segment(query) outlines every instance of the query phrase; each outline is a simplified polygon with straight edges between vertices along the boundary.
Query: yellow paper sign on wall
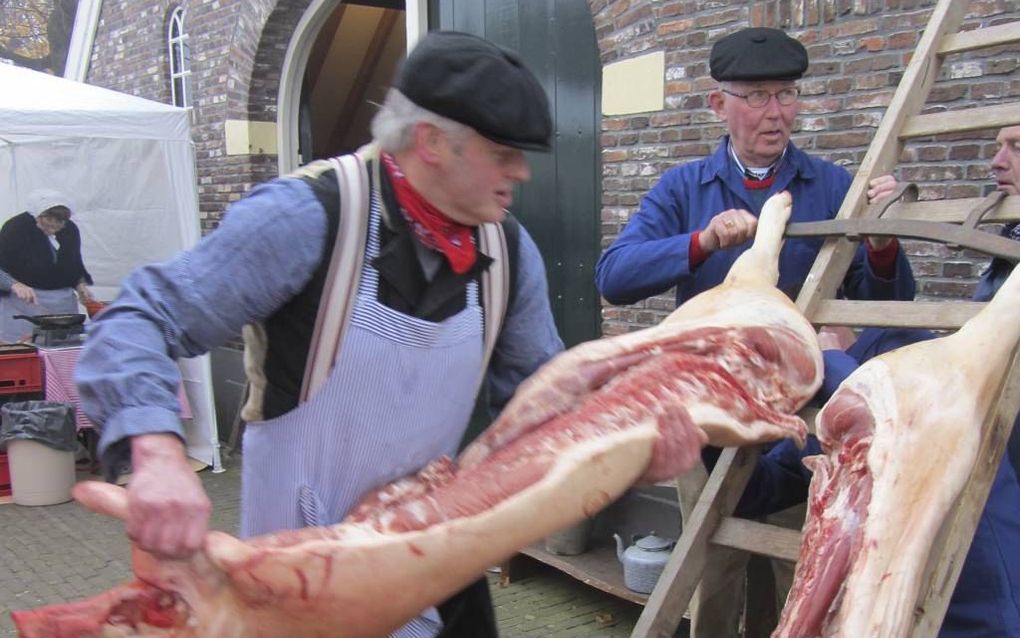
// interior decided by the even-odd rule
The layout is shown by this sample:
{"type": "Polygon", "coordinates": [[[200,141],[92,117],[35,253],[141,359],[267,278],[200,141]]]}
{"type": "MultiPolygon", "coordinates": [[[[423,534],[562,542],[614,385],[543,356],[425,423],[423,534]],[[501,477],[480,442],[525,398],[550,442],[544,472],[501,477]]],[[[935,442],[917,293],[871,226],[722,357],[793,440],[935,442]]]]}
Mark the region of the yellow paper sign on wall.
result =
{"type": "Polygon", "coordinates": [[[659,51],[606,65],[603,69],[602,88],[602,110],[604,115],[610,116],[663,110],[664,104],[665,52],[659,51]]]}

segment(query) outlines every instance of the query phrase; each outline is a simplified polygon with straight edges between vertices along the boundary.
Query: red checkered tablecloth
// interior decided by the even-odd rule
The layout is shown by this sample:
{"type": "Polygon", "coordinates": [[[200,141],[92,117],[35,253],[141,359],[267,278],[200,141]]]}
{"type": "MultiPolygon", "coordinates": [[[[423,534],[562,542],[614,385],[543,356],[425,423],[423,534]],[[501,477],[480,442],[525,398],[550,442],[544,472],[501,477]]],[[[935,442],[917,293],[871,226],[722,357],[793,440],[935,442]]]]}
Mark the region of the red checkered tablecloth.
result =
{"type": "MultiPolygon", "coordinates": [[[[80,408],[79,397],[73,378],[73,372],[80,353],[80,348],[45,349],[40,348],[38,352],[42,360],[44,371],[44,391],[46,400],[72,404],[75,408],[77,429],[93,428],[93,425],[80,408]]],[[[178,397],[180,402],[182,419],[191,419],[192,415],[189,402],[182,386],[178,388],[178,397]]]]}

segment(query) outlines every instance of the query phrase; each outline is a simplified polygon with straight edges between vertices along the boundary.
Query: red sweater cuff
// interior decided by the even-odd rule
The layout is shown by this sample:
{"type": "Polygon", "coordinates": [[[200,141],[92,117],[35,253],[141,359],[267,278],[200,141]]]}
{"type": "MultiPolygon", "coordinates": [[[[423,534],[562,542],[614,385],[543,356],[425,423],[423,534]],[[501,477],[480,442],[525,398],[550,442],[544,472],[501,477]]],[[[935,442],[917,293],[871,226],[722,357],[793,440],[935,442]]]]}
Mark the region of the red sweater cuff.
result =
{"type": "Polygon", "coordinates": [[[689,249],[689,270],[693,271],[702,263],[707,259],[710,253],[703,251],[700,245],[699,238],[701,231],[696,231],[691,234],[691,239],[689,249]]]}
{"type": "Polygon", "coordinates": [[[891,242],[885,247],[880,250],[874,250],[870,243],[866,242],[867,256],[870,266],[874,274],[879,277],[885,279],[891,279],[895,278],[896,272],[895,268],[899,245],[897,239],[893,238],[891,242]]]}

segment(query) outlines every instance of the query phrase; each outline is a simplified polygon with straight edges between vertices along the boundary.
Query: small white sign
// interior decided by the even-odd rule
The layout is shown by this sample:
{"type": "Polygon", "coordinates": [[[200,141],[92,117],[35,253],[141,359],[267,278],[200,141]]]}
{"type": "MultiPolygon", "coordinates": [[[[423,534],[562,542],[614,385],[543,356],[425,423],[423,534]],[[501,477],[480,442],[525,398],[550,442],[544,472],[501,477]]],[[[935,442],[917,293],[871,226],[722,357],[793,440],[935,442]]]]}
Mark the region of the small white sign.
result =
{"type": "Polygon", "coordinates": [[[659,51],[606,65],[603,69],[602,88],[602,113],[608,116],[659,111],[664,108],[665,52],[659,51]]]}

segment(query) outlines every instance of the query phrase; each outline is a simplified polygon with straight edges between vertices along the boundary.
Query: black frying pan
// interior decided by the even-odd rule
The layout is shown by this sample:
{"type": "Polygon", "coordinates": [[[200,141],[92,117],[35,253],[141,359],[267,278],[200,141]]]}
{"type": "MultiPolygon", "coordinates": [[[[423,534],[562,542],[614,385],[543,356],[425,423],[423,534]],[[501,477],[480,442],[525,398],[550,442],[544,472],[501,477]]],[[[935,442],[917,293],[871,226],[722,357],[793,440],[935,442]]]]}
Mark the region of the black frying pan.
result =
{"type": "Polygon", "coordinates": [[[87,316],[83,314],[45,314],[36,316],[20,315],[13,315],[13,319],[24,319],[43,329],[56,329],[73,327],[83,324],[87,316]]]}

